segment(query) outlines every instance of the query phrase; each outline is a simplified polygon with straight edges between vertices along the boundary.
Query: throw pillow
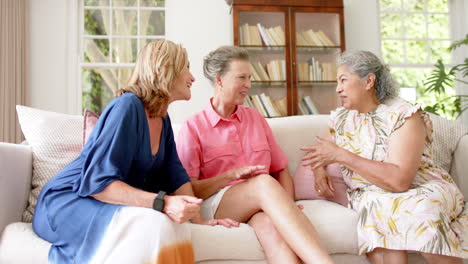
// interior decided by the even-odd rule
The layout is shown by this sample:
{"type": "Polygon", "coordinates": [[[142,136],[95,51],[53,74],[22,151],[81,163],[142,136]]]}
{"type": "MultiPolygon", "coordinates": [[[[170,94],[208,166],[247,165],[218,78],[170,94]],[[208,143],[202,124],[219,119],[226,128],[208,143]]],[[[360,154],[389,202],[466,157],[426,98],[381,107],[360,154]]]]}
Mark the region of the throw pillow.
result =
{"type": "Polygon", "coordinates": [[[33,161],[32,189],[29,196],[28,205],[23,215],[23,222],[31,222],[38,196],[44,185],[60,171],[65,166],[75,159],[79,154],[82,148],[83,128],[83,116],[69,115],[46,111],[18,105],[16,108],[20,125],[25,138],[32,149],[33,161]]]}
{"type": "Polygon", "coordinates": [[[98,120],[99,116],[99,115],[90,110],[86,109],[85,110],[84,114],[83,131],[83,141],[82,145],[84,146],[85,145],[95,126],[98,120]]]}
{"type": "Polygon", "coordinates": [[[344,206],[347,206],[348,202],[347,195],[347,190],[348,188],[344,181],[342,176],[341,167],[338,163],[327,165],[326,170],[328,174],[331,178],[335,191],[335,197],[331,199],[327,199],[319,195],[318,194],[315,189],[315,181],[314,174],[310,166],[304,166],[303,167],[301,163],[296,170],[294,177],[295,195],[297,200],[311,199],[312,200],[327,200],[335,202],[344,206]]]}
{"type": "Polygon", "coordinates": [[[455,150],[461,137],[468,133],[468,128],[460,122],[446,119],[435,114],[429,113],[429,115],[433,124],[433,132],[432,136],[433,140],[432,148],[434,163],[449,172],[451,167],[452,157],[455,150]]]}

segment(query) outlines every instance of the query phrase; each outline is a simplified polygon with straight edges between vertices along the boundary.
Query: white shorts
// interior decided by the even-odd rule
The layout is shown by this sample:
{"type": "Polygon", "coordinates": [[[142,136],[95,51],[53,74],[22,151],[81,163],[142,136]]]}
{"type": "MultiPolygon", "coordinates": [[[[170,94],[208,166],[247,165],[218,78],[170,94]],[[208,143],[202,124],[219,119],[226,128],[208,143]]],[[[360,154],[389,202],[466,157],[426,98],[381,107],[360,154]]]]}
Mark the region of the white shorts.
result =
{"type": "Polygon", "coordinates": [[[216,193],[204,200],[201,206],[201,214],[204,220],[210,220],[214,219],[215,214],[222,199],[225,193],[231,186],[226,186],[218,192],[216,193]]]}

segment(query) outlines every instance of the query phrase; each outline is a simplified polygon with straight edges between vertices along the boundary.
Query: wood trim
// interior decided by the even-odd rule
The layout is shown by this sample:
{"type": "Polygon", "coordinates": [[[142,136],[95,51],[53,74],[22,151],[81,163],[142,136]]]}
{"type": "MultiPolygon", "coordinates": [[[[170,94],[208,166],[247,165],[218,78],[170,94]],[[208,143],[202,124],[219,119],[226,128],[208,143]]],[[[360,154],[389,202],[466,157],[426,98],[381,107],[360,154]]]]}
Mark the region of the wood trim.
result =
{"type": "Polygon", "coordinates": [[[290,18],[291,12],[289,8],[285,10],[284,19],[284,30],[286,46],[284,52],[285,52],[285,56],[284,61],[286,64],[286,96],[288,103],[288,115],[293,115],[294,111],[290,106],[293,105],[294,100],[291,95],[292,88],[291,71],[291,45],[296,42],[291,42],[291,29],[293,33],[294,31],[291,26],[290,21],[291,23],[291,16],[290,18]]]}
{"type": "Polygon", "coordinates": [[[279,6],[300,7],[300,6],[307,7],[334,7],[343,8],[343,0],[233,0],[233,5],[245,5],[268,6],[279,6]]]}
{"type": "MultiPolygon", "coordinates": [[[[290,108],[292,112],[288,114],[291,115],[297,115],[298,113],[298,104],[297,100],[298,96],[297,77],[297,66],[296,45],[291,45],[290,50],[292,61],[292,63],[290,63],[291,67],[291,87],[290,85],[291,94],[290,92],[291,102],[287,101],[289,102],[291,106],[290,108]]],[[[295,11],[290,9],[290,20],[291,22],[290,27],[292,30],[292,32],[296,33],[296,19],[295,17],[296,13],[295,11]]],[[[291,37],[292,43],[296,44],[296,34],[291,34],[291,37]]]]}

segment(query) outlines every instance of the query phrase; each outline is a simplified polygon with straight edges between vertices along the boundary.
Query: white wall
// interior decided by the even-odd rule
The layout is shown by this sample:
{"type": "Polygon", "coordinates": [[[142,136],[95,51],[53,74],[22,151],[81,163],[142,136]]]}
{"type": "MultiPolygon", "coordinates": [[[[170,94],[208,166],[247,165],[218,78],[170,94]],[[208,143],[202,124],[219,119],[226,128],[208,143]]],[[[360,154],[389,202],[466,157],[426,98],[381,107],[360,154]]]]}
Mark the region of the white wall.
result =
{"type": "Polygon", "coordinates": [[[70,104],[75,102],[70,102],[69,93],[70,90],[68,82],[69,78],[68,63],[71,57],[69,51],[70,47],[69,43],[74,40],[68,37],[69,29],[70,3],[74,1],[54,0],[29,0],[29,39],[27,57],[28,65],[27,74],[30,94],[27,100],[30,106],[53,111],[68,113],[70,104]]]}
{"type": "Polygon", "coordinates": [[[378,7],[376,0],[344,0],[345,33],[346,47],[347,50],[368,50],[380,57],[381,56],[380,41],[378,7]]]}
{"type": "Polygon", "coordinates": [[[205,0],[201,1],[183,0],[171,0],[166,2],[166,38],[175,42],[180,43],[187,49],[191,66],[192,73],[195,77],[195,81],[192,87],[192,97],[190,101],[182,101],[171,104],[169,111],[173,122],[182,122],[194,113],[202,109],[207,103],[213,92],[211,85],[203,75],[203,57],[213,50],[222,45],[229,45],[233,43],[232,28],[232,16],[230,13],[230,8],[224,1],[218,0],[205,0]]]}

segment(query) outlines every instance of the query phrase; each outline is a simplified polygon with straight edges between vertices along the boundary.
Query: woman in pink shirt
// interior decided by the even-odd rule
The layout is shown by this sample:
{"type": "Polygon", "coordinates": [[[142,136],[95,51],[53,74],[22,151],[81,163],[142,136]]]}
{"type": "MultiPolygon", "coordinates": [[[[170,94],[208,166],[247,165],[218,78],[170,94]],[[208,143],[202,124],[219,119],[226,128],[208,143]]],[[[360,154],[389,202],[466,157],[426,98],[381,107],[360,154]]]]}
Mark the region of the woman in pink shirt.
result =
{"type": "Polygon", "coordinates": [[[177,150],[181,161],[191,179],[196,196],[205,200],[200,208],[204,219],[230,218],[240,222],[247,223],[253,227],[260,242],[265,251],[268,263],[299,263],[299,258],[308,263],[332,263],[331,259],[322,245],[312,224],[294,203],[294,190],[292,180],[288,170],[286,156],[277,144],[266,121],[256,109],[242,106],[251,86],[251,73],[248,54],[244,49],[225,45],[208,54],[204,61],[204,74],[214,86],[214,96],[203,110],[190,118],[183,124],[177,139],[177,150]]]}

